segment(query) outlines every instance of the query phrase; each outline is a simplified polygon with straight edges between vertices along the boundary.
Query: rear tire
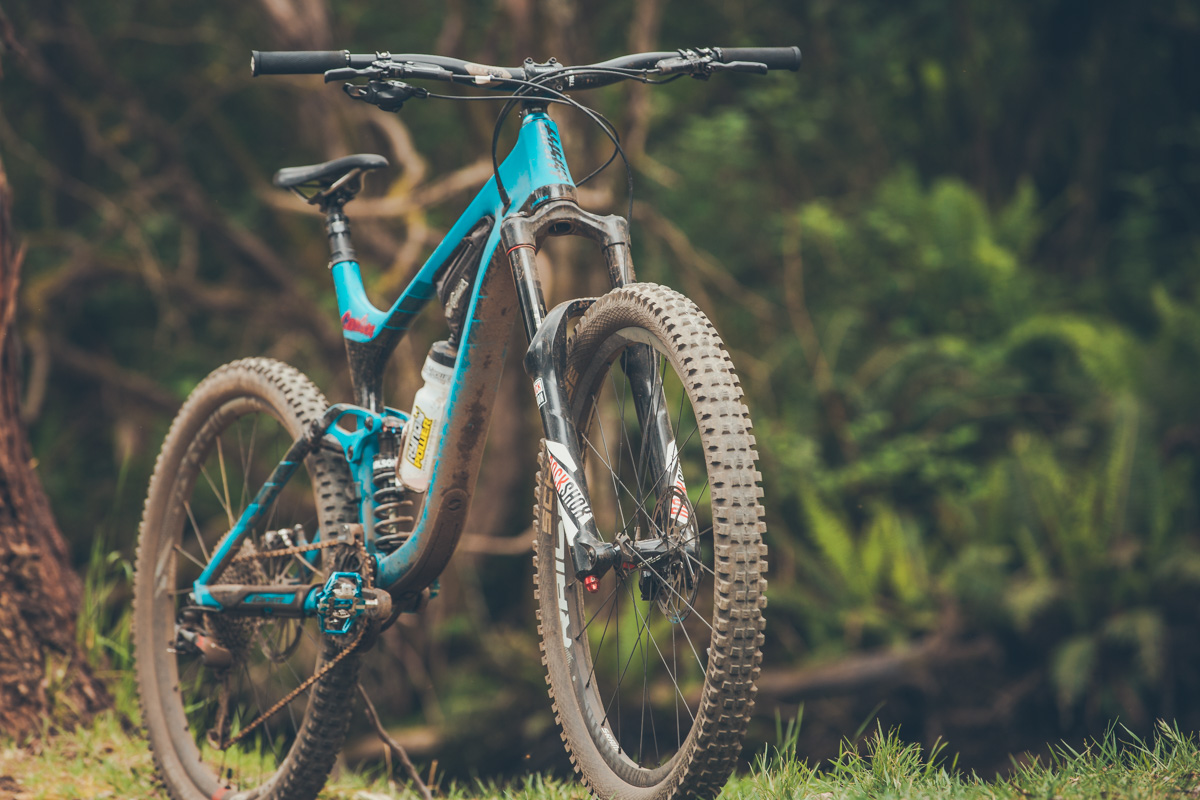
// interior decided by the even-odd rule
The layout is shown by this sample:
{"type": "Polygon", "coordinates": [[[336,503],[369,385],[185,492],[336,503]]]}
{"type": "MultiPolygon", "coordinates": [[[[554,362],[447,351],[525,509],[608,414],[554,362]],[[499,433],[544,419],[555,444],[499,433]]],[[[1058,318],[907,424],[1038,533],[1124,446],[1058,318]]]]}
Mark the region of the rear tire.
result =
{"type": "MultiPolygon", "coordinates": [[[[357,681],[359,652],[347,654],[324,676],[251,733],[222,752],[207,739],[211,730],[237,731],[275,704],[347,645],[321,633],[315,621],[205,615],[206,631],[234,653],[231,667],[212,669],[194,655],[172,653],[177,615],[203,565],[290,444],[328,408],[324,397],[304,375],[284,364],[267,359],[246,359],[218,368],[196,387],[175,419],[161,451],[150,486],[140,530],[134,584],[134,639],[137,685],[143,721],[159,774],[174,800],[205,800],[243,796],[304,800],[317,796],[344,741],[357,681]]],[[[346,463],[336,454],[318,450],[309,456],[257,528],[247,535],[242,551],[271,549],[266,530],[292,530],[302,524],[307,538],[357,520],[346,463]]],[[[217,582],[310,585],[331,569],[334,549],[325,549],[320,568],[304,565],[299,556],[232,563],[217,582]]]]}
{"type": "Polygon", "coordinates": [[[763,511],[751,424],[731,362],[715,329],[691,301],[666,287],[635,283],[602,296],[583,316],[569,341],[565,381],[569,405],[579,431],[587,489],[600,536],[610,542],[621,531],[631,539],[655,539],[670,551],[649,570],[624,567],[610,571],[591,594],[575,578],[543,449],[537,485],[535,577],[543,655],[556,715],[572,763],[596,797],[624,800],[712,797],[719,793],[735,766],[753,706],[760,666],[766,579],[763,511]],[[653,348],[686,490],[688,522],[683,525],[673,503],[684,498],[648,469],[641,443],[641,425],[628,399],[621,353],[648,344],[653,348]]]}

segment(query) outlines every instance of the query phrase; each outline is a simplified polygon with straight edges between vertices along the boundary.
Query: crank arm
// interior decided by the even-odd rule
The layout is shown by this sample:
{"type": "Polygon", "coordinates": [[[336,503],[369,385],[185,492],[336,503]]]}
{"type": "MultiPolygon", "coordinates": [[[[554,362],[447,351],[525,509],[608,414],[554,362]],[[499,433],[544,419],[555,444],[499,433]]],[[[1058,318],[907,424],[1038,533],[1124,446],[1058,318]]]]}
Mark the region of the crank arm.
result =
{"type": "Polygon", "coordinates": [[[549,312],[532,337],[524,362],[525,368],[532,380],[545,435],[548,469],[558,499],[560,516],[571,552],[576,575],[590,586],[621,560],[621,551],[615,543],[604,542],[599,536],[588,499],[578,434],[562,385],[566,351],[565,346],[567,324],[571,318],[582,314],[594,301],[589,299],[563,302],[549,312]]]}

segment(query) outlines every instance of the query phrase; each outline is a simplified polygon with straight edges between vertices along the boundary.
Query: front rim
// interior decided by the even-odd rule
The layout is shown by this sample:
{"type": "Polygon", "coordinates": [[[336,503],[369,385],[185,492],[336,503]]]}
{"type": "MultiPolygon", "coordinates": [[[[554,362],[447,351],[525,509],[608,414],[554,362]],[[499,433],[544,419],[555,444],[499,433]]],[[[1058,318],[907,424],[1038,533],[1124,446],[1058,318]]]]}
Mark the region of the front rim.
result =
{"type": "MultiPolygon", "coordinates": [[[[570,660],[576,697],[593,742],[610,768],[632,785],[653,786],[663,780],[704,723],[700,700],[708,673],[716,581],[713,514],[703,435],[690,398],[667,348],[643,328],[625,328],[611,335],[594,353],[577,387],[574,412],[579,430],[587,485],[601,538],[639,548],[642,556],[604,575],[596,592],[587,592],[579,582],[568,581],[565,588],[575,657],[570,660]],[[652,413],[661,402],[671,420],[667,463],[652,466],[650,437],[638,421],[631,384],[623,366],[624,356],[640,350],[653,356],[652,413]]],[[[565,549],[565,530],[556,529],[557,548],[565,549]]]]}

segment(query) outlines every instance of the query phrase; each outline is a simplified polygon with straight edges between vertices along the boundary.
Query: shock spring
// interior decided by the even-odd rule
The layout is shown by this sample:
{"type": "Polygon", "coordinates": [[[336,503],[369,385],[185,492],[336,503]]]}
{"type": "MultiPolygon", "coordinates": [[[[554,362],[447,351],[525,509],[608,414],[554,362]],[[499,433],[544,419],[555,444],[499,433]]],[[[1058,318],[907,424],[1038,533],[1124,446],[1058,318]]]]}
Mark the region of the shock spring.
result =
{"type": "Polygon", "coordinates": [[[398,479],[398,461],[403,433],[403,426],[400,420],[393,417],[386,417],[380,434],[379,451],[372,464],[372,474],[376,540],[376,548],[383,552],[391,552],[398,548],[407,540],[415,523],[414,501],[398,479]]]}

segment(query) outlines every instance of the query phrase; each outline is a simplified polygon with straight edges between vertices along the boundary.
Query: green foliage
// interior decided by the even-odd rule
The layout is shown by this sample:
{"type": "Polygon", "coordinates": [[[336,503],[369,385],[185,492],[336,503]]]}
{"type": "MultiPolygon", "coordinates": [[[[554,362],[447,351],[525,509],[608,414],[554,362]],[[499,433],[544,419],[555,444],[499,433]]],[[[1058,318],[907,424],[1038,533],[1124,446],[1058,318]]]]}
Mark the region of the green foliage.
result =
{"type": "MultiPolygon", "coordinates": [[[[1173,414],[1154,395],[1164,355],[1193,340],[1195,305],[1158,290],[1156,335],[1148,337],[1112,319],[1071,309],[1062,284],[1032,267],[1033,245],[1043,224],[1027,182],[1005,207],[993,213],[963,182],[944,178],[925,187],[910,168],[887,178],[863,207],[844,213],[825,200],[805,204],[792,217],[798,248],[789,279],[805,281],[805,299],[785,292],[778,314],[799,333],[794,341],[762,343],[776,367],[749,383],[752,396],[782,398],[761,441],[768,458],[768,495],[799,512],[803,536],[778,548],[798,580],[773,583],[774,613],[804,631],[808,649],[829,655],[840,647],[900,640],[934,628],[943,606],[967,608],[970,627],[1010,632],[1031,642],[1051,641],[1045,660],[1065,721],[1082,707],[1089,719],[1120,713],[1140,719],[1159,691],[1164,665],[1184,657],[1171,649],[1167,618],[1172,607],[1189,595],[1197,550],[1194,461],[1160,470],[1159,440],[1188,417],[1173,414]],[[824,388],[811,378],[821,369],[820,357],[831,372],[824,388]],[[816,345],[805,345],[804,317],[810,318],[816,345]]],[[[1200,392],[1196,375],[1175,375],[1200,392]]]]}
{"type": "Polygon", "coordinates": [[[114,697],[114,708],[129,719],[137,719],[136,698],[133,676],[132,624],[133,614],[130,592],[133,570],[132,563],[118,550],[110,549],[105,536],[100,533],[94,541],[90,557],[83,574],[84,586],[76,629],[78,643],[90,666],[101,676],[107,678],[107,684],[114,697]]]}
{"type": "Polygon", "coordinates": [[[759,754],[751,775],[734,781],[721,796],[725,798],[766,798],[782,800],[793,798],[986,798],[990,799],[1035,797],[1078,798],[1115,797],[1125,798],[1186,797],[1195,792],[1200,752],[1196,738],[1181,732],[1178,726],[1159,721],[1155,735],[1146,741],[1125,730],[1122,737],[1112,725],[1104,735],[1077,749],[1065,743],[1052,748],[1046,761],[1036,757],[1015,765],[1011,774],[989,783],[956,770],[954,762],[947,764],[942,756],[947,748],[940,742],[924,752],[920,746],[905,742],[894,730],[886,733],[880,729],[859,745],[844,742],[838,755],[827,764],[811,765],[795,755],[795,738],[785,738],[780,745],[759,754]]]}

